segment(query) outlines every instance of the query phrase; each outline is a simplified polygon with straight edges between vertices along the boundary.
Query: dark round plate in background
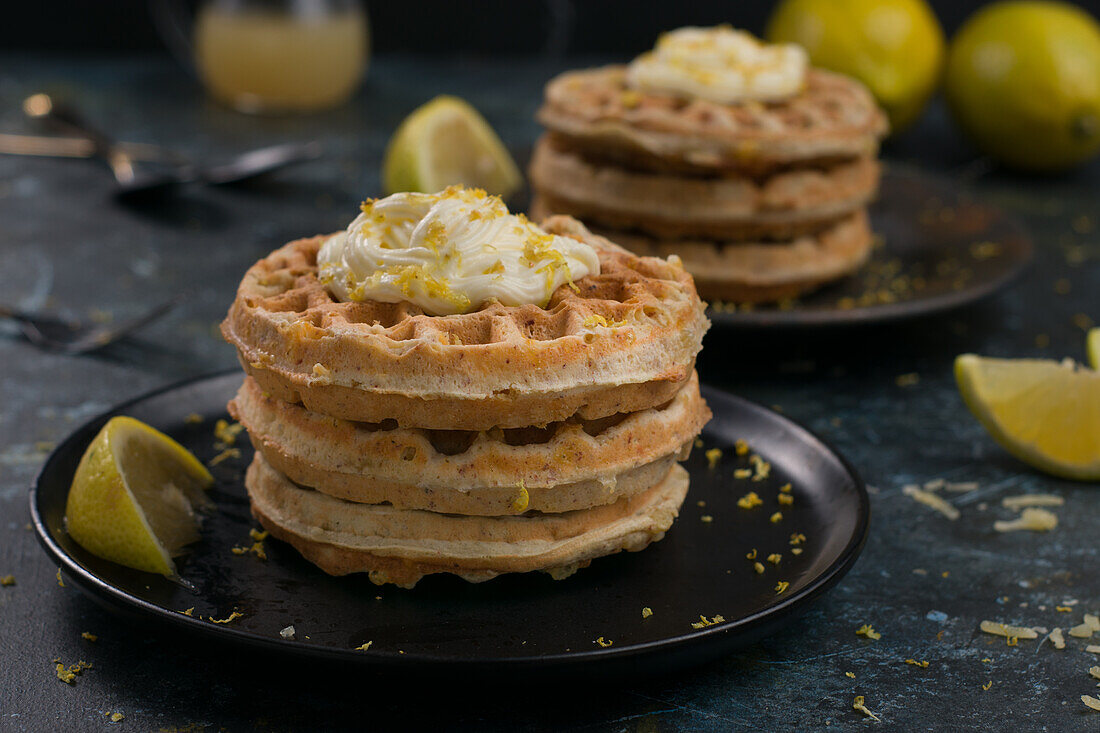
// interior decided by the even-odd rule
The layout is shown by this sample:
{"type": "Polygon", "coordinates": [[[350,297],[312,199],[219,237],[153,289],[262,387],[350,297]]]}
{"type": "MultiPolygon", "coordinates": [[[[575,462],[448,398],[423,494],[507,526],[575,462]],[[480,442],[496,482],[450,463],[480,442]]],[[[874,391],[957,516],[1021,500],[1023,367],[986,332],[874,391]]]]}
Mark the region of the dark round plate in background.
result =
{"type": "Polygon", "coordinates": [[[213,427],[242,379],[238,371],[178,384],[126,403],[79,428],[49,457],[30,495],[33,522],[44,549],[82,590],[110,609],[160,621],[165,628],[184,628],[213,641],[223,640],[293,656],[346,661],[388,672],[462,672],[480,676],[502,676],[519,672],[632,675],[667,670],[716,658],[789,622],[845,574],[861,551],[868,529],[869,503],[864,484],[849,464],[806,429],[763,407],[709,388],[703,391],[715,415],[687,463],[692,485],[680,517],[664,539],[641,552],[603,558],[561,582],[536,572],[471,584],[450,576],[429,576],[411,590],[374,585],[364,576],[329,577],[300,557],[291,547],[271,538],[265,541],[267,559],[232,553],[232,547],[250,545],[251,518],[242,478],[252,451],[244,434],[236,441],[242,455],[213,466],[215,511],[206,519],[202,538],[179,564],[180,574],[195,587],[190,590],[159,576],[131,570],[89,555],[65,533],[63,519],[67,494],[78,461],[95,434],[111,415],[128,414],[173,436],[205,462],[217,454],[213,427]],[[737,456],[733,445],[741,438],[772,466],[767,479],[735,478],[734,471],[750,467],[750,456],[737,456]],[[752,510],[738,508],[737,499],[754,490],[764,502],[752,510]],[[792,483],[792,506],[778,504],[779,486],[792,483]],[[746,555],[754,550],[767,569],[759,575],[746,555]],[[793,533],[805,535],[800,556],[791,553],[793,533]],[[717,467],[709,468],[705,449],[721,449],[717,467]],[[281,639],[279,630],[293,624],[296,640],[281,639]],[[236,611],[243,615],[227,624],[211,623],[236,611]],[[764,559],[773,552],[783,555],[777,566],[764,559]],[[782,521],[769,521],[781,509],[782,521]],[[355,649],[369,641],[367,652],[355,649]]]}
{"type": "Polygon", "coordinates": [[[881,323],[946,311],[981,299],[1012,283],[1032,258],[1032,241],[1021,223],[997,207],[976,201],[949,180],[903,166],[885,164],[879,195],[870,208],[872,227],[876,235],[876,247],[868,264],[859,272],[796,300],[784,307],[761,306],[746,310],[726,306],[710,307],[707,314],[716,325],[741,328],[768,328],[851,325],[881,323]]]}

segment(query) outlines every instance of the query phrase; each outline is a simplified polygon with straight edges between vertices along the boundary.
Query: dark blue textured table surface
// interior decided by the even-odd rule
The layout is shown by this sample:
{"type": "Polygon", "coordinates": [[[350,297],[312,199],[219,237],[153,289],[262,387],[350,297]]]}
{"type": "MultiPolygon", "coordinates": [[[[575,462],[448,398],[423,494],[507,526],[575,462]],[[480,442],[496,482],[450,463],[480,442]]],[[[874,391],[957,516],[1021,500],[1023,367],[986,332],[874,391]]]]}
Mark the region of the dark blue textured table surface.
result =
{"type": "Polygon", "coordinates": [[[580,688],[539,682],[500,689],[465,686],[461,680],[389,683],[199,644],[118,619],[58,580],[27,526],[26,491],[51,445],[95,413],[151,388],[234,364],[234,353],[215,333],[244,268],[290,238],[343,228],[361,198],[379,193],[378,163],[388,135],[409,110],[436,93],[456,93],[476,104],[521,158],[539,132],[532,118],[547,77],[584,60],[484,62],[379,58],[357,100],[339,111],[311,117],[251,118],[219,108],[168,62],[142,58],[107,61],[0,56],[0,132],[28,132],[18,102],[42,89],[67,96],[122,139],[175,145],[200,158],[281,141],[322,139],[329,156],[248,188],[191,191],[170,205],[139,212],[112,203],[107,172],[87,161],[0,157],[0,302],[119,320],[184,287],[193,290],[187,304],[136,337],[88,357],[44,354],[6,330],[0,338],[0,574],[14,574],[16,584],[0,588],[0,730],[320,730],[324,729],[591,730],[609,731],[714,730],[1099,730],[1100,714],[1084,709],[1079,696],[1097,692],[1087,669],[1100,661],[1075,638],[1062,650],[1030,640],[1013,646],[978,631],[982,619],[1065,629],[1100,607],[1100,488],[1043,477],[1008,457],[972,419],[956,393],[950,365],[958,352],[1083,359],[1086,318],[1100,319],[1100,163],[1059,178],[1029,179],[1001,173],[969,155],[938,108],[914,131],[887,147],[886,155],[951,176],[982,199],[1012,211],[1029,225],[1036,243],[1036,262],[1013,289],[956,313],[886,327],[771,334],[711,330],[699,365],[704,380],[779,409],[812,428],[843,451],[872,487],[872,535],[852,574],[789,629],[722,661],[670,678],[580,688]],[[1000,497],[1029,491],[1064,495],[1058,528],[1049,534],[993,532],[993,520],[1010,517],[1000,497]],[[962,515],[955,523],[902,495],[901,486],[936,479],[980,483],[976,493],[952,496],[962,515]],[[70,686],[57,679],[51,659],[94,663],[70,686]],[[883,720],[877,725],[851,708],[856,694],[883,720]],[[876,641],[854,634],[866,622],[883,635],[876,641]]]}

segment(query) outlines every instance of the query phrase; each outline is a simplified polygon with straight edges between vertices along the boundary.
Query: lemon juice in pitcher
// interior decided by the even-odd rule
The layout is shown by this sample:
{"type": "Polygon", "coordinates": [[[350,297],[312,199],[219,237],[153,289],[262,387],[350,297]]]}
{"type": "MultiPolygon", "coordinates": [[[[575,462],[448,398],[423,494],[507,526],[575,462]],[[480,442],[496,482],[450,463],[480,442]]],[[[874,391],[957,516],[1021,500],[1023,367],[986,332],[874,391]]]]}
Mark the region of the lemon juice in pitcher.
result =
{"type": "Polygon", "coordinates": [[[211,94],[220,101],[246,112],[283,112],[316,110],[336,106],[351,96],[364,74],[368,58],[369,30],[367,16],[361,5],[354,0],[289,0],[282,2],[218,0],[202,5],[196,18],[194,36],[195,58],[199,73],[211,94]]]}

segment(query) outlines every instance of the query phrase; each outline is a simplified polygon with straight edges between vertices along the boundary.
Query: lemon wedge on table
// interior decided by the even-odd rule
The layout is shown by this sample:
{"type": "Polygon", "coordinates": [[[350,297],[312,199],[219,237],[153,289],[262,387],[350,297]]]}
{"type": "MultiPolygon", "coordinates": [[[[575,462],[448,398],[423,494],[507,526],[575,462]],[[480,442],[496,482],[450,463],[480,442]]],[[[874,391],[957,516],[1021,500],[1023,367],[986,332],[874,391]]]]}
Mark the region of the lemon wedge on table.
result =
{"type": "Polygon", "coordinates": [[[456,97],[443,95],[435,98],[418,108],[405,119],[389,142],[383,161],[383,184],[387,194],[410,191],[433,193],[455,183],[484,189],[489,193],[506,198],[520,188],[523,180],[518,168],[502,142],[484,118],[468,103],[456,97]]]}
{"type": "Polygon", "coordinates": [[[213,482],[212,476],[198,459],[172,438],[133,418],[118,416],[108,421],[89,445],[77,468],[67,501],[65,519],[67,530],[76,542],[96,556],[136,569],[174,577],[175,567],[172,557],[179,554],[184,546],[199,539],[199,520],[195,509],[208,503],[204,492],[213,482]]]}
{"type": "Polygon", "coordinates": [[[998,443],[1019,459],[1047,473],[1070,479],[1091,481],[1100,480],[1100,373],[1079,366],[1070,361],[1062,362],[1032,359],[994,359],[964,353],[955,360],[955,375],[962,396],[968,407],[998,443]]]}

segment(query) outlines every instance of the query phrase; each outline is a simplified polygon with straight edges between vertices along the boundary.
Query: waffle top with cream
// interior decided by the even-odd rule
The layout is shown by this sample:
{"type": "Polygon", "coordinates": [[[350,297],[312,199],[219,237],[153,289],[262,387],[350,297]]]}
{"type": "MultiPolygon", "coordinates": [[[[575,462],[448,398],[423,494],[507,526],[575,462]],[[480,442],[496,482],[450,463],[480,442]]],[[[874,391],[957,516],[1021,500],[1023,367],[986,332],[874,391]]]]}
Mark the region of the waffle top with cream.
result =
{"type": "Polygon", "coordinates": [[[508,306],[531,304],[545,306],[559,286],[601,271],[596,249],[576,239],[548,233],[521,215],[511,215],[500,198],[476,189],[453,186],[437,194],[401,193],[362,204],[362,213],[343,231],[327,239],[317,256],[321,280],[339,301],[412,302],[434,316],[469,312],[494,299],[508,306]]]}
{"type": "Polygon", "coordinates": [[[704,99],[721,104],[755,101],[760,102],[774,102],[797,96],[805,86],[808,67],[808,55],[802,47],[791,44],[765,44],[747,32],[735,30],[727,24],[711,28],[686,27],[662,34],[653,50],[642,54],[628,66],[626,80],[627,86],[642,93],[670,94],[675,96],[704,99]]]}

